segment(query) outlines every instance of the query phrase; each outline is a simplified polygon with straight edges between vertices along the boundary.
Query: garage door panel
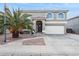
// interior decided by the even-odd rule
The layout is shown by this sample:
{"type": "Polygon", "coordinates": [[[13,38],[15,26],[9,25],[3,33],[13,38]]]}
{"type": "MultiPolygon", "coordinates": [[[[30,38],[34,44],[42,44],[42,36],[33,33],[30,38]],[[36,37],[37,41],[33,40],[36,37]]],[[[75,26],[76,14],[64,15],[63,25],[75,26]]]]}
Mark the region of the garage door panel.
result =
{"type": "Polygon", "coordinates": [[[64,26],[45,26],[45,33],[48,34],[64,34],[64,26]]]}

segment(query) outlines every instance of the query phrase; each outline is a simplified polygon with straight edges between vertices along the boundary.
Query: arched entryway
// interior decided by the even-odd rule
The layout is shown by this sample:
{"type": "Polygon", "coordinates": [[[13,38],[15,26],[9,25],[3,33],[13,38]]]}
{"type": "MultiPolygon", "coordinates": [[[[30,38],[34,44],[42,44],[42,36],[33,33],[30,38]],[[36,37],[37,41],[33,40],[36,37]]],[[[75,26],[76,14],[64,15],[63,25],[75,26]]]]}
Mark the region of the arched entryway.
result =
{"type": "Polygon", "coordinates": [[[37,32],[42,32],[42,21],[36,21],[36,28],[37,32]]]}

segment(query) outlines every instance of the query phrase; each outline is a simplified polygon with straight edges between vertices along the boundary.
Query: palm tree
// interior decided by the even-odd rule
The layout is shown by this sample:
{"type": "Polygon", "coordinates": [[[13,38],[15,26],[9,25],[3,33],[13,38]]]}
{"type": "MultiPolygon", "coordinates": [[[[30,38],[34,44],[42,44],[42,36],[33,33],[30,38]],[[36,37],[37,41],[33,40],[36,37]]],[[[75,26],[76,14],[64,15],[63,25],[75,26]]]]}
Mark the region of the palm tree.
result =
{"type": "Polygon", "coordinates": [[[3,19],[3,15],[0,11],[0,34],[4,33],[3,32],[3,27],[4,23],[3,19]]]}
{"type": "MultiPolygon", "coordinates": [[[[7,29],[9,29],[9,30],[12,34],[13,39],[14,38],[18,38],[19,36],[19,31],[20,33],[21,29],[26,28],[30,25],[32,24],[32,22],[28,19],[26,18],[32,15],[24,14],[22,14],[20,10],[21,9],[15,10],[13,8],[13,12],[11,12],[9,8],[5,8],[6,12],[7,25],[7,29]]],[[[2,14],[1,12],[2,16],[4,15],[3,11],[2,14]]],[[[30,26],[30,27],[31,27],[32,26],[30,26]]]]}
{"type": "Polygon", "coordinates": [[[24,15],[21,17],[25,20],[24,21],[22,25],[23,28],[26,29],[30,30],[30,32],[34,31],[33,26],[32,27],[33,23],[32,24],[31,20],[27,19],[28,15],[24,15]],[[27,26],[26,27],[26,25],[27,25],[27,26]]]}

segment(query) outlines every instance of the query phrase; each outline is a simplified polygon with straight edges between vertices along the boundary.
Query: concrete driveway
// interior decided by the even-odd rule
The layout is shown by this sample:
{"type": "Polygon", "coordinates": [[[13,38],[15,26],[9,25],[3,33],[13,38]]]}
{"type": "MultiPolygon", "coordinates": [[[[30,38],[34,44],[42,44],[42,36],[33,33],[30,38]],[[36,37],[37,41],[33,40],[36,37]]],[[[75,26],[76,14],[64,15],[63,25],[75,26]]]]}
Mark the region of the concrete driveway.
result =
{"type": "Polygon", "coordinates": [[[79,57],[79,35],[69,34],[65,35],[46,35],[45,39],[46,38],[47,49],[50,56],[51,55],[60,55],[63,56],[61,55],[69,56],[74,55],[74,56],[78,55],[79,57]]]}
{"type": "Polygon", "coordinates": [[[42,46],[38,45],[24,45],[22,44],[23,40],[24,39],[20,40],[19,40],[12,42],[9,43],[4,45],[0,45],[0,55],[7,56],[5,55],[16,56],[14,55],[21,56],[26,56],[24,55],[29,56],[73,56],[71,55],[76,56],[78,55],[79,57],[79,35],[69,34],[65,35],[45,35],[41,36],[43,37],[46,44],[47,45],[40,45],[42,46]]]}

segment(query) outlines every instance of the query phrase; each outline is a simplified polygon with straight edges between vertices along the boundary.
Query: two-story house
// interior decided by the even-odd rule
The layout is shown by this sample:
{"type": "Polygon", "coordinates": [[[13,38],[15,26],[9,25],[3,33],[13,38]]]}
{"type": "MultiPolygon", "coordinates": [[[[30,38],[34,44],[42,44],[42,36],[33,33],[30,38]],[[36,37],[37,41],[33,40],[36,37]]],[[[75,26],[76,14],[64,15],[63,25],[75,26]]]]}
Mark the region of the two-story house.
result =
{"type": "Polygon", "coordinates": [[[45,34],[65,34],[66,32],[66,26],[67,20],[66,22],[67,16],[67,14],[68,10],[22,10],[22,12],[28,14],[33,15],[29,17],[31,18],[29,19],[31,19],[33,23],[33,27],[36,33],[37,32],[43,32],[45,34]]]}

